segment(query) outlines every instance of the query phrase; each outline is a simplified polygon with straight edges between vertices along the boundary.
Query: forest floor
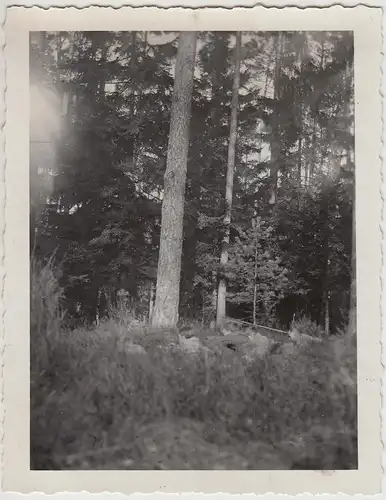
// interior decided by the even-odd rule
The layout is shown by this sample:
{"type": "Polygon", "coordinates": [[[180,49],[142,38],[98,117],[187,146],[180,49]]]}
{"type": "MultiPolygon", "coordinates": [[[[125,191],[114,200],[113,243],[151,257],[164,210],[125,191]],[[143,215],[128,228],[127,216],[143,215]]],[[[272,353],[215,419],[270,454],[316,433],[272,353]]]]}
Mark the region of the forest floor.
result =
{"type": "Polygon", "coordinates": [[[269,351],[261,342],[244,342],[242,333],[233,332],[227,341],[207,328],[181,334],[175,331],[131,328],[121,322],[110,320],[93,329],[80,329],[39,335],[40,340],[31,345],[31,469],[152,469],[168,470],[189,469],[348,469],[357,467],[356,380],[356,346],[352,337],[344,336],[305,346],[297,346],[288,342],[278,349],[269,351]]]}

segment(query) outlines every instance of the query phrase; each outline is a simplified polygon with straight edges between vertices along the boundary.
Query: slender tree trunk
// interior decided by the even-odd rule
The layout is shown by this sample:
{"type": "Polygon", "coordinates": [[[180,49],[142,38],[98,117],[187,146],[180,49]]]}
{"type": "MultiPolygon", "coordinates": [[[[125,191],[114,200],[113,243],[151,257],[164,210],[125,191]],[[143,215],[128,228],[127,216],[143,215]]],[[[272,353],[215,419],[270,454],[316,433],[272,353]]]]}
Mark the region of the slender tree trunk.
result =
{"type": "Polygon", "coordinates": [[[213,270],[212,275],[212,309],[214,317],[216,313],[217,304],[218,298],[218,279],[217,272],[213,270]]]}
{"type": "Polygon", "coordinates": [[[324,328],[326,336],[329,336],[330,332],[330,296],[329,291],[327,291],[325,300],[324,309],[325,318],[324,319],[324,328]]]}
{"type": "Polygon", "coordinates": [[[329,277],[330,271],[329,269],[330,265],[330,250],[329,245],[330,241],[329,220],[329,201],[331,185],[330,184],[330,180],[328,180],[324,188],[325,192],[324,194],[325,198],[324,203],[324,238],[323,247],[324,265],[323,288],[323,304],[325,332],[329,336],[329,324],[330,326],[329,317],[330,314],[329,309],[329,304],[330,292],[329,285],[330,281],[329,277]]]}
{"type": "Polygon", "coordinates": [[[353,206],[352,211],[352,241],[351,264],[351,274],[350,297],[349,326],[348,329],[350,334],[354,335],[356,333],[357,321],[357,297],[356,274],[356,220],[355,213],[356,215],[355,202],[355,184],[354,186],[353,198],[352,202],[353,206]]]}
{"type": "Polygon", "coordinates": [[[57,89],[60,93],[61,89],[61,75],[60,68],[62,56],[62,49],[61,51],[62,43],[62,39],[61,34],[62,33],[58,32],[56,38],[56,47],[57,51],[56,56],[56,81],[57,89]]]}
{"type": "Polygon", "coordinates": [[[195,32],[180,32],[179,43],[175,71],[175,76],[166,170],[164,178],[164,196],[162,206],[162,218],[155,304],[152,325],[157,327],[162,326],[174,327],[178,321],[179,295],[183,230],[183,218],[185,195],[191,105],[197,36],[195,32]]]}
{"type": "MultiPolygon", "coordinates": [[[[295,109],[296,123],[298,130],[298,168],[298,178],[299,186],[303,185],[302,184],[302,160],[303,138],[303,132],[304,110],[304,100],[302,95],[303,91],[303,83],[300,79],[300,85],[297,86],[295,90],[295,109]]],[[[304,45],[302,45],[298,55],[298,62],[300,75],[302,74],[304,54],[304,45]]]]}
{"type": "Polygon", "coordinates": [[[312,166],[308,165],[305,167],[306,171],[306,186],[309,187],[310,187],[311,183],[311,167],[312,166]]]}
{"type": "Polygon", "coordinates": [[[298,180],[300,187],[302,183],[302,137],[299,137],[298,142],[298,180]]]}
{"type": "MultiPolygon", "coordinates": [[[[316,108],[314,110],[313,127],[312,138],[312,142],[311,163],[309,169],[309,181],[311,181],[314,175],[315,170],[315,166],[318,160],[318,122],[317,113],[320,111],[316,108]]],[[[319,71],[322,73],[324,69],[325,59],[325,41],[323,36],[321,43],[321,53],[319,71]]]]}
{"type": "Polygon", "coordinates": [[[315,169],[315,165],[317,161],[317,119],[315,116],[313,119],[312,146],[311,155],[311,161],[309,167],[309,184],[310,184],[313,178],[315,169]]]}
{"type": "Polygon", "coordinates": [[[233,189],[235,162],[236,143],[237,135],[237,121],[239,97],[240,77],[241,43],[242,33],[237,31],[236,39],[235,62],[235,67],[232,98],[232,103],[230,123],[230,134],[228,152],[228,160],[226,184],[225,202],[224,231],[220,261],[222,272],[219,282],[217,301],[217,325],[221,324],[226,315],[226,281],[223,274],[228,261],[228,250],[230,239],[230,229],[233,193],[233,189]]]}
{"type": "Polygon", "coordinates": [[[255,245],[255,250],[254,261],[255,259],[254,266],[254,283],[253,304],[253,324],[256,325],[256,321],[257,309],[256,305],[257,299],[257,277],[258,265],[257,261],[258,251],[257,238],[256,236],[255,245]]]}
{"type": "MultiPolygon", "coordinates": [[[[281,150],[280,140],[279,119],[278,112],[274,110],[272,126],[271,149],[271,165],[270,169],[271,185],[271,192],[269,202],[270,206],[276,204],[276,198],[278,177],[278,173],[280,166],[280,148],[281,150]]],[[[280,98],[280,74],[281,62],[282,40],[282,35],[279,31],[277,40],[276,51],[274,87],[274,102],[277,103],[280,98]]]]}
{"type": "Polygon", "coordinates": [[[101,288],[98,288],[97,295],[97,301],[95,319],[95,323],[97,327],[99,326],[101,317],[101,288]]]}
{"type": "Polygon", "coordinates": [[[154,284],[153,281],[150,285],[149,292],[149,310],[148,321],[150,325],[152,322],[153,313],[154,307],[154,297],[155,295],[154,284]]]}
{"type": "Polygon", "coordinates": [[[137,101],[136,89],[137,85],[134,84],[137,70],[137,53],[136,49],[137,37],[137,32],[133,31],[131,34],[130,62],[130,81],[131,85],[130,96],[130,109],[131,119],[133,120],[136,114],[137,110],[137,104],[136,99],[137,101]]]}
{"type": "MultiPolygon", "coordinates": [[[[299,186],[300,187],[305,184],[305,180],[303,184],[302,173],[302,131],[298,140],[298,167],[297,178],[299,186]]],[[[299,190],[297,198],[297,206],[298,210],[300,210],[302,194],[303,191],[299,190]]]]}
{"type": "Polygon", "coordinates": [[[268,96],[267,95],[268,88],[269,78],[271,71],[271,65],[273,58],[273,54],[274,53],[270,52],[268,60],[267,68],[266,73],[265,85],[264,90],[264,97],[268,96]]]}
{"type": "MultiPolygon", "coordinates": [[[[99,98],[101,102],[104,102],[106,97],[105,93],[106,81],[106,75],[103,70],[102,72],[101,70],[99,77],[99,98]]],[[[101,63],[103,65],[107,58],[107,53],[108,51],[106,42],[104,41],[102,46],[101,63]]]]}
{"type": "MultiPolygon", "coordinates": [[[[357,307],[356,260],[356,198],[355,191],[356,181],[355,170],[353,174],[352,199],[352,238],[351,261],[351,272],[350,295],[350,300],[349,321],[348,330],[350,335],[355,335],[357,328],[357,307]]],[[[346,88],[350,90],[350,98],[348,98],[345,107],[345,116],[348,117],[350,113],[350,106],[353,97],[352,88],[354,75],[352,73],[353,69],[350,65],[349,61],[346,61],[346,70],[345,72],[346,88]]],[[[347,149],[347,161],[351,161],[351,154],[355,153],[350,146],[347,149]]],[[[354,154],[352,159],[355,159],[354,154]]]]}
{"type": "MultiPolygon", "coordinates": [[[[131,42],[130,47],[128,53],[130,57],[129,68],[129,79],[130,83],[129,100],[130,120],[134,121],[136,116],[137,110],[137,100],[138,98],[137,93],[140,92],[140,87],[135,84],[137,68],[137,53],[136,49],[137,35],[137,31],[131,31],[131,42]]],[[[136,151],[137,135],[134,131],[130,136],[130,141],[127,145],[126,150],[131,159],[133,171],[136,166],[136,151]]]]}

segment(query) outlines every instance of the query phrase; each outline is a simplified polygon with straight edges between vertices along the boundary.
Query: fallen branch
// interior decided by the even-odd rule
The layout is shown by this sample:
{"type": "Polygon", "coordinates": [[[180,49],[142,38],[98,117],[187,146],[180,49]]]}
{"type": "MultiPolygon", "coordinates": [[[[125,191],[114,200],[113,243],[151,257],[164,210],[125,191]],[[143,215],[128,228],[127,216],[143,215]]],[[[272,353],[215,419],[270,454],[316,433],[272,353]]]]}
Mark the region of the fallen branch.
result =
{"type": "Polygon", "coordinates": [[[284,334],[288,336],[288,331],[285,331],[273,328],[255,324],[241,320],[234,319],[232,318],[226,317],[225,320],[226,321],[242,324],[244,324],[250,326],[254,328],[260,328],[284,334]]]}

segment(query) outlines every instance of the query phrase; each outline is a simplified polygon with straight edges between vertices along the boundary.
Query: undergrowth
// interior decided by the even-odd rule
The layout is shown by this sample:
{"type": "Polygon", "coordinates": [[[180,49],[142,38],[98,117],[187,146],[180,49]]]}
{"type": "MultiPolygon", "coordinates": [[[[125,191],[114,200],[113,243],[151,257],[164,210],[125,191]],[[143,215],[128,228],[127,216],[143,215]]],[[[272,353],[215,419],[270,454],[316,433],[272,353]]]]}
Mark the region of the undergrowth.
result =
{"type": "MultiPolygon", "coordinates": [[[[354,337],[343,336],[285,354],[279,353],[248,361],[233,351],[216,346],[194,353],[188,353],[178,348],[178,334],[173,331],[149,329],[137,324],[130,328],[116,317],[102,323],[96,328],[61,331],[58,313],[61,295],[51,263],[40,267],[34,262],[32,275],[31,320],[31,469],[308,469],[348,469],[357,467],[356,350],[354,337]],[[143,346],[145,354],[134,353],[129,349],[132,343],[143,346]]],[[[200,338],[208,337],[214,333],[201,327],[200,338]]]]}

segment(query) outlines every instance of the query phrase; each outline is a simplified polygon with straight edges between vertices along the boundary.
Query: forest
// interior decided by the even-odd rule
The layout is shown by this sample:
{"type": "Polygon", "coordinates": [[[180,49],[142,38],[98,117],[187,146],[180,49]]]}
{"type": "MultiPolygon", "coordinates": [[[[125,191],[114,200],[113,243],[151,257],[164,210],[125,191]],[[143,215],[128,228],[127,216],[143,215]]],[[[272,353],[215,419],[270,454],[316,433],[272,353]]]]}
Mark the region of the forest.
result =
{"type": "Polygon", "coordinates": [[[182,469],[330,469],[357,467],[356,420],[356,303],[353,33],[349,32],[137,32],[44,32],[31,34],[30,55],[31,116],[30,121],[31,372],[31,469],[182,469]]]}

